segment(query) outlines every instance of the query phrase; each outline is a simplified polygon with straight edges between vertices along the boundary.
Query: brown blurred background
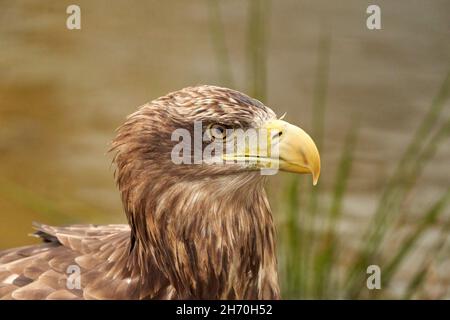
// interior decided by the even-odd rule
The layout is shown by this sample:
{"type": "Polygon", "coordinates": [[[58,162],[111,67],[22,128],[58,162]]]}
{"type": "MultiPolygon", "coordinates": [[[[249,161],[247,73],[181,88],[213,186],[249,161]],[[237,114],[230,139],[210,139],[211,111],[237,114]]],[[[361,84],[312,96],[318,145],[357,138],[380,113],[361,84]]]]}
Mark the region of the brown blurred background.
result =
{"type": "MultiPolygon", "coordinates": [[[[119,196],[115,188],[107,149],[115,130],[136,107],[162,95],[189,85],[202,84],[224,85],[221,79],[206,1],[29,1],[0,1],[0,249],[32,243],[30,222],[38,221],[50,224],[124,222],[119,196]],[[66,29],[66,7],[74,3],[81,7],[82,30],[66,29]]],[[[287,111],[286,119],[310,131],[320,36],[327,32],[331,38],[321,182],[325,191],[330,189],[344,135],[356,119],[360,121],[359,141],[345,204],[349,234],[359,231],[372,212],[381,188],[445,78],[450,66],[450,4],[448,0],[418,1],[409,0],[375,1],[382,9],[382,30],[372,32],[366,28],[366,7],[374,1],[285,1],[271,1],[267,21],[267,104],[280,115],[287,111]]],[[[230,0],[220,2],[234,88],[248,93],[249,87],[246,71],[249,62],[246,53],[247,1],[230,0]]],[[[417,197],[411,219],[449,186],[450,170],[449,166],[450,146],[447,141],[429,164],[412,196],[417,197]]],[[[276,184],[279,178],[273,178],[270,183],[276,184]]]]}

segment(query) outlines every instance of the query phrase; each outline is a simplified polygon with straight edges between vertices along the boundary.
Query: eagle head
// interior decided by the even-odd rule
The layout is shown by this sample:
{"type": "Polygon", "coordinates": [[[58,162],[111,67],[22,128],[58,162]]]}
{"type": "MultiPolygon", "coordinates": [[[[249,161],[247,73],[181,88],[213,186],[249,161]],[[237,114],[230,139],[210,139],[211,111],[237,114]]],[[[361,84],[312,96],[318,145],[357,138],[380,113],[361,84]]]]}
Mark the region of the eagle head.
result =
{"type": "Polygon", "coordinates": [[[115,153],[116,179],[131,229],[131,255],[144,274],[148,272],[149,260],[155,265],[155,269],[162,271],[177,293],[177,297],[194,298],[274,298],[280,296],[277,281],[272,217],[263,187],[266,174],[279,170],[311,174],[316,185],[320,172],[320,159],[318,150],[310,136],[298,127],[278,118],[272,110],[259,101],[237,91],[225,88],[204,85],[186,88],[166,95],[144,105],[128,117],[119,130],[111,148],[115,153]]]}
{"type": "Polygon", "coordinates": [[[291,172],[312,174],[314,185],[318,181],[320,170],[320,156],[315,144],[308,134],[301,129],[277,117],[272,110],[259,101],[237,91],[221,87],[202,85],[204,86],[190,87],[168,94],[142,106],[138,111],[130,115],[124,125],[119,128],[117,136],[113,143],[113,148],[116,152],[115,161],[117,165],[117,181],[120,187],[130,183],[129,179],[138,180],[137,176],[154,176],[161,173],[167,178],[175,178],[179,181],[205,179],[223,176],[233,177],[239,174],[253,172],[265,174],[263,169],[278,169],[291,172]]]}

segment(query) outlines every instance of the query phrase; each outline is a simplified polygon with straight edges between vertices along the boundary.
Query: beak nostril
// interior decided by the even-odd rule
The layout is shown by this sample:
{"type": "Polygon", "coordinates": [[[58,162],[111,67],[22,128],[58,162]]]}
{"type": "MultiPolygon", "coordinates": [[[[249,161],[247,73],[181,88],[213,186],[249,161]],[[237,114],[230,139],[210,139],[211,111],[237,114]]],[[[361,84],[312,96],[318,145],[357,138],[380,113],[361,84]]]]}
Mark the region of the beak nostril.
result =
{"type": "Polygon", "coordinates": [[[282,136],[283,132],[282,131],[278,131],[277,133],[273,135],[272,139],[278,138],[282,136]]]}

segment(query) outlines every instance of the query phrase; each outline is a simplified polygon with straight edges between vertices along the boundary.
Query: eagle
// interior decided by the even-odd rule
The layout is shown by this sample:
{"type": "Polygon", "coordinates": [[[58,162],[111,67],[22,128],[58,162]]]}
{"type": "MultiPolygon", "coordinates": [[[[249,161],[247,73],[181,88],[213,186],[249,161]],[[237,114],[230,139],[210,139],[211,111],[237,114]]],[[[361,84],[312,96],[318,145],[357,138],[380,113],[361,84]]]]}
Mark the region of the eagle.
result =
{"type": "MultiPolygon", "coordinates": [[[[320,155],[311,137],[302,129],[283,120],[261,102],[235,90],[209,85],[201,85],[185,88],[165,95],[144,105],[127,117],[125,123],[117,129],[117,134],[111,145],[115,170],[114,175],[121,197],[128,224],[52,226],[34,223],[35,235],[43,240],[41,244],[0,251],[0,299],[280,299],[280,290],[278,282],[274,222],[264,187],[268,175],[261,173],[268,163],[283,171],[311,174],[316,185],[320,172],[320,155]],[[244,149],[213,153],[212,156],[233,161],[187,161],[178,164],[173,161],[173,149],[180,141],[174,138],[173,132],[180,130],[194,135],[194,123],[201,123],[202,134],[210,133],[211,141],[217,142],[228,139],[228,132],[239,129],[273,133],[279,150],[275,157],[259,149],[244,149]]],[[[202,139],[190,151],[205,151],[209,144],[202,139]]]]}

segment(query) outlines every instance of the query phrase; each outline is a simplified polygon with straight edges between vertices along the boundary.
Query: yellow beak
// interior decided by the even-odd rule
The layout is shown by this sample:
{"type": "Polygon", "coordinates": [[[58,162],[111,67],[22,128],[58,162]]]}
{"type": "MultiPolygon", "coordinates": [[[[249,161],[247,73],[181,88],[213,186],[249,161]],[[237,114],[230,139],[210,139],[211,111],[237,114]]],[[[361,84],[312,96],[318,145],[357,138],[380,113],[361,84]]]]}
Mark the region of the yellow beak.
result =
{"type": "Polygon", "coordinates": [[[314,142],[308,134],[300,128],[282,120],[271,120],[258,129],[260,136],[259,141],[267,139],[267,143],[258,144],[256,143],[249,143],[244,139],[240,139],[246,143],[238,143],[238,145],[245,145],[239,151],[235,151],[231,153],[224,154],[222,158],[227,161],[234,161],[245,164],[252,169],[269,169],[272,174],[278,170],[303,174],[312,173],[313,180],[313,184],[316,185],[318,181],[320,173],[320,155],[314,142]]]}
{"type": "Polygon", "coordinates": [[[313,185],[317,184],[320,174],[320,157],[319,152],[312,138],[302,129],[283,120],[273,120],[266,123],[264,127],[270,132],[272,132],[271,136],[273,140],[274,133],[278,132],[278,137],[279,141],[278,148],[278,165],[280,170],[290,172],[303,174],[308,173],[312,174],[313,180],[313,185]]]}

